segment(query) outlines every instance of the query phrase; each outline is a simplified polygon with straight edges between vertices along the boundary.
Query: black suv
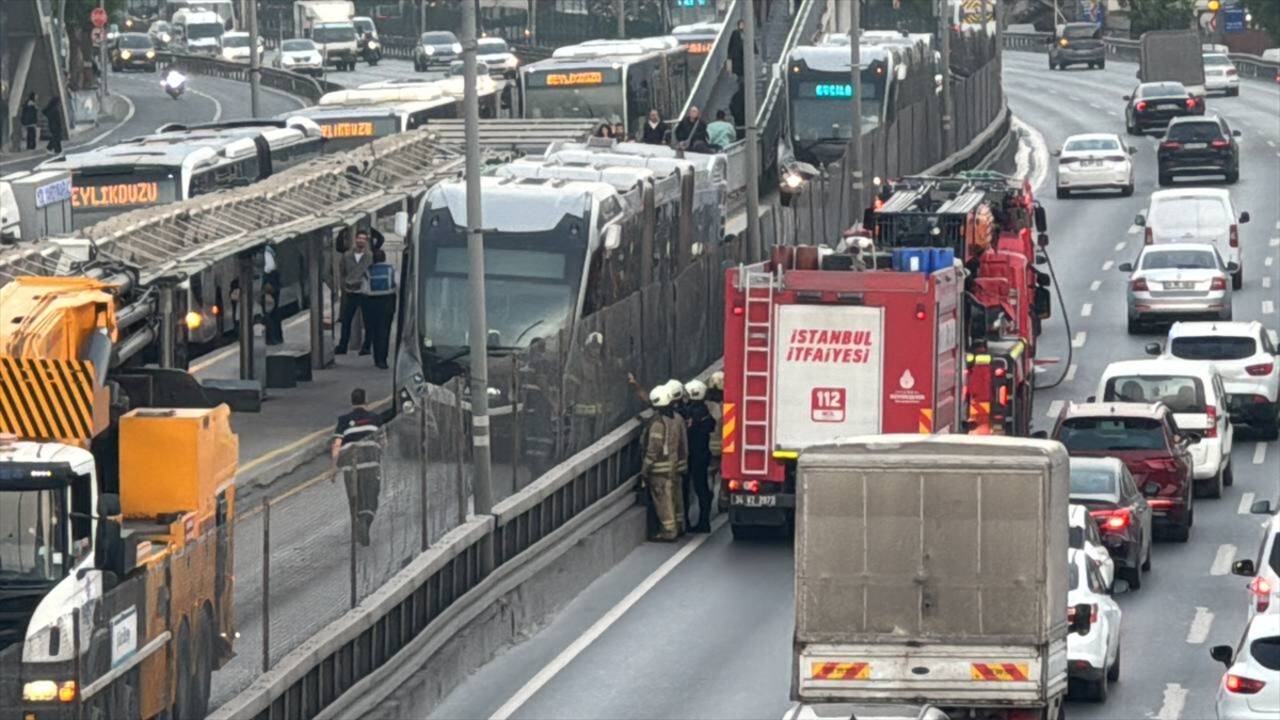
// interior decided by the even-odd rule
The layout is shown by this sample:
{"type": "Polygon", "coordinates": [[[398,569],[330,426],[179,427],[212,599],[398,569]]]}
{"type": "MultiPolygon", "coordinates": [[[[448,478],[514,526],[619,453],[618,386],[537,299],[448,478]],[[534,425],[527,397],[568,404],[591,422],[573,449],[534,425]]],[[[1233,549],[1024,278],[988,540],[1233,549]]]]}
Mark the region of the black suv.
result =
{"type": "Polygon", "coordinates": [[[1196,98],[1179,82],[1154,82],[1139,84],[1131,94],[1124,97],[1127,103],[1125,114],[1127,132],[1131,135],[1143,134],[1147,129],[1165,127],[1172,119],[1183,116],[1204,114],[1204,102],[1196,98]]]}
{"type": "Polygon", "coordinates": [[[430,31],[422,34],[414,56],[414,66],[416,71],[421,72],[427,70],[433,65],[441,65],[448,66],[452,61],[461,57],[461,46],[457,38],[451,31],[430,31]]]}
{"type": "Polygon", "coordinates": [[[1105,47],[1101,37],[1101,25],[1087,23],[1069,23],[1061,27],[1060,31],[1050,38],[1049,59],[1049,70],[1064,69],[1072,64],[1086,64],[1091,68],[1106,68],[1105,47]]]}
{"type": "Polygon", "coordinates": [[[1239,175],[1239,148],[1236,139],[1241,132],[1231,130],[1225,120],[1219,116],[1205,117],[1183,117],[1171,121],[1158,149],[1157,156],[1159,185],[1171,185],[1174,175],[1224,175],[1228,185],[1237,182],[1239,175]]]}

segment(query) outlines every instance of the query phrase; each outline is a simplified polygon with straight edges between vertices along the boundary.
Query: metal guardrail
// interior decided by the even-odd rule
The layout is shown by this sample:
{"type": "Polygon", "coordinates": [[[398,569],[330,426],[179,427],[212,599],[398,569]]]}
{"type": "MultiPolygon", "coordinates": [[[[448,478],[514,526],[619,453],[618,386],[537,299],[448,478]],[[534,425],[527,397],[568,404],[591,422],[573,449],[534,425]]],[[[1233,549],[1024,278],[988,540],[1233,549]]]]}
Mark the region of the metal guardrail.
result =
{"type": "MultiPolygon", "coordinates": [[[[1242,53],[1229,53],[1229,57],[1238,69],[1240,76],[1269,80],[1273,80],[1280,71],[1280,63],[1263,59],[1259,56],[1242,53]]],[[[1047,52],[1049,47],[1048,41],[1052,39],[1052,34],[1047,32],[1027,33],[1013,33],[1005,32],[1003,46],[1007,49],[1040,52],[1047,52]]],[[[1114,59],[1127,62],[1138,62],[1140,53],[1140,40],[1122,38],[1104,37],[1103,41],[1107,49],[1108,56],[1114,59]]]]}
{"type": "Polygon", "coordinates": [[[741,16],[741,0],[733,0],[724,16],[720,30],[700,69],[694,84],[680,113],[681,118],[685,117],[693,106],[705,108],[728,60],[728,45],[732,32],[741,16]]]}
{"type": "MultiPolygon", "coordinates": [[[[229,61],[208,56],[163,52],[158,55],[158,64],[164,67],[175,67],[189,73],[235,80],[248,83],[249,79],[249,67],[247,63],[229,61]]],[[[303,98],[314,104],[323,94],[343,87],[333,83],[290,71],[263,66],[260,70],[261,85],[303,98]]]]}

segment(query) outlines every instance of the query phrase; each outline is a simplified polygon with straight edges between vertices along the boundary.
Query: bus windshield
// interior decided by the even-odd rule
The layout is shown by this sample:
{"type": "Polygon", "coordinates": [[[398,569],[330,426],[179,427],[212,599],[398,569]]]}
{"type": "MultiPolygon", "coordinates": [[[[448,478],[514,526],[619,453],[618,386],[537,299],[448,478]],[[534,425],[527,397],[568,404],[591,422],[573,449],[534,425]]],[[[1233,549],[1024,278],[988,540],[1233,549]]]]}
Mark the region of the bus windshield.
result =
{"type": "Polygon", "coordinates": [[[312,32],[312,39],[318,43],[332,43],[353,42],[356,40],[356,36],[354,27],[350,25],[322,25],[314,28],[312,32]]]}
{"type": "Polygon", "coordinates": [[[218,23],[199,23],[186,25],[186,35],[189,40],[212,38],[219,38],[225,31],[224,26],[218,23]]]}
{"type": "Polygon", "coordinates": [[[600,85],[585,87],[531,87],[526,91],[525,104],[525,117],[530,118],[589,118],[603,120],[614,123],[623,121],[623,103],[621,84],[609,86],[600,85]]]}
{"type": "MultiPolygon", "coordinates": [[[[792,75],[790,87],[792,130],[793,140],[800,143],[809,143],[841,140],[846,141],[850,138],[851,115],[848,103],[853,93],[847,75],[836,73],[806,73],[800,76],[792,75]]],[[[885,80],[864,69],[862,76],[860,106],[864,131],[881,123],[885,80]]]]}
{"type": "Polygon", "coordinates": [[[82,228],[125,211],[168,203],[181,199],[180,171],[175,168],[133,168],[125,170],[96,174],[74,172],[72,197],[73,219],[76,228],[82,228]]]}

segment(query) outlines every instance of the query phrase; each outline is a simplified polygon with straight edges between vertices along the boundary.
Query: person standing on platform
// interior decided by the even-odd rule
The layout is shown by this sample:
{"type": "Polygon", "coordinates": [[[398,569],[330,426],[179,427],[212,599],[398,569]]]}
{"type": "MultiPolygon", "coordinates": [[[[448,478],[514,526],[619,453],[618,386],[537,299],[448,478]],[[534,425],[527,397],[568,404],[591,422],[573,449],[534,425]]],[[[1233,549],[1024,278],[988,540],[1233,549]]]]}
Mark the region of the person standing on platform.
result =
{"type": "Polygon", "coordinates": [[[375,366],[380,369],[388,369],[388,352],[392,325],[395,313],[397,287],[394,266],[387,261],[384,250],[373,250],[373,262],[368,271],[369,282],[365,303],[366,344],[371,345],[375,366]]]}
{"type": "MultiPolygon", "coordinates": [[[[340,355],[346,354],[350,342],[352,322],[358,312],[364,315],[365,292],[368,268],[373,264],[373,256],[369,248],[369,237],[365,231],[356,232],[352,247],[343,254],[339,262],[339,276],[342,293],[340,312],[341,333],[339,342],[334,353],[340,355]]],[[[365,317],[365,325],[369,324],[365,317]]]]}

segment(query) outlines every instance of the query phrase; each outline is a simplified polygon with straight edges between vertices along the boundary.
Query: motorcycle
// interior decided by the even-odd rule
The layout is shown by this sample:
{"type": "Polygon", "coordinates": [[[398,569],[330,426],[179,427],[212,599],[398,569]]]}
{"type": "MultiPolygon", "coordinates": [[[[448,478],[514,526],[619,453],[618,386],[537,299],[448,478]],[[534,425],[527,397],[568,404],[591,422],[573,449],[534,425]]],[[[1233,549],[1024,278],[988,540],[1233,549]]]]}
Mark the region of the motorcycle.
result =
{"type": "Polygon", "coordinates": [[[361,42],[360,53],[363,60],[370,66],[374,66],[380,61],[382,56],[380,43],[375,39],[370,34],[366,33],[361,42]]]}
{"type": "Polygon", "coordinates": [[[187,81],[187,77],[175,70],[171,70],[161,82],[161,86],[172,99],[176,100],[184,93],[187,81]]]}

